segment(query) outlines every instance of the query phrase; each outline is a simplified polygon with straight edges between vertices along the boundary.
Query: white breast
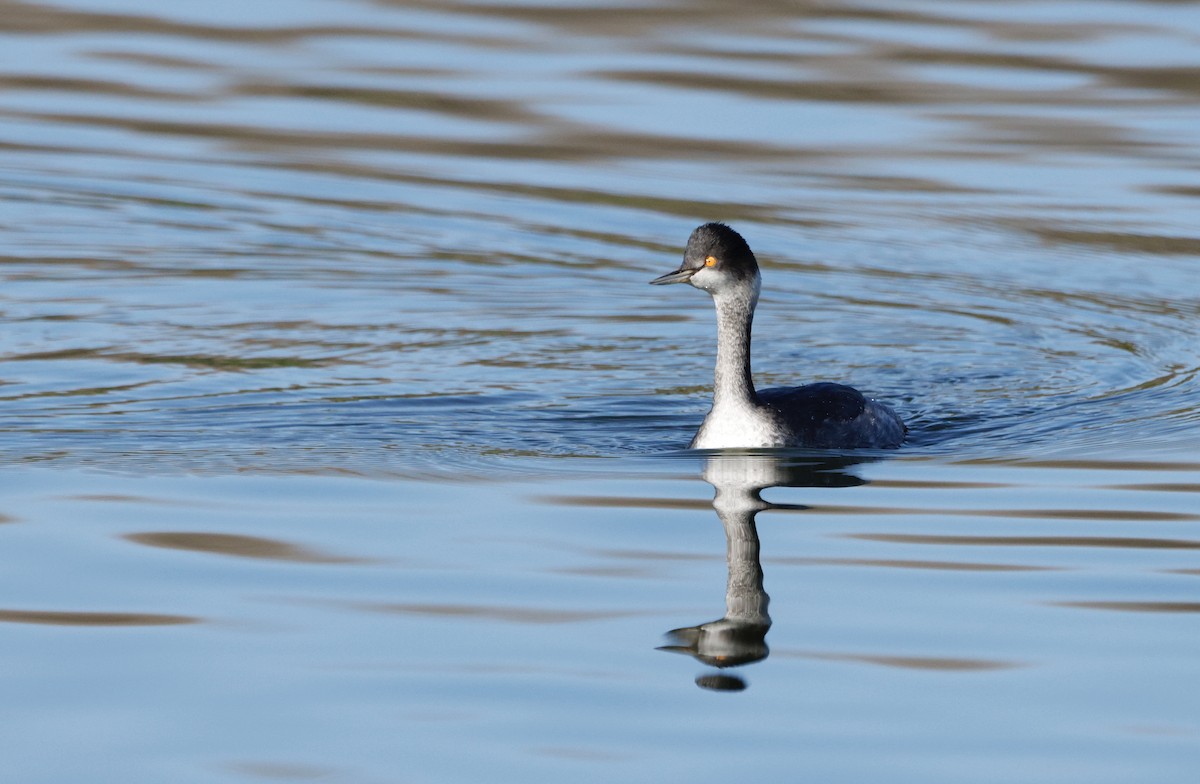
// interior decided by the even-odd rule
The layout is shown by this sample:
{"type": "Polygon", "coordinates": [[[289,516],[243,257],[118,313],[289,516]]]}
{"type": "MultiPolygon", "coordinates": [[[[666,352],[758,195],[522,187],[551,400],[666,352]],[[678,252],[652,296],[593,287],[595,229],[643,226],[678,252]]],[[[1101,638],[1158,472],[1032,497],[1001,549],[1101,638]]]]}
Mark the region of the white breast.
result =
{"type": "Polygon", "coordinates": [[[785,434],[769,411],[759,406],[729,404],[713,408],[707,415],[689,448],[704,449],[753,448],[779,447],[786,445],[785,434]]]}

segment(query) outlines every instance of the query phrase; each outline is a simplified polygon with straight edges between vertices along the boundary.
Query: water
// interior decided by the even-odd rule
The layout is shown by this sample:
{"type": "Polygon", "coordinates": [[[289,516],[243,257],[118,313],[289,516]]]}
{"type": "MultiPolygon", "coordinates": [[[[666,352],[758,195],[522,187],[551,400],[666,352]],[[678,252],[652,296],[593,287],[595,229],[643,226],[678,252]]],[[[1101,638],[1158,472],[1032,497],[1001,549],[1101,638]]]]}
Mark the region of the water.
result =
{"type": "Polygon", "coordinates": [[[847,5],[176,3],[0,3],[0,539],[0,686],[12,719],[0,745],[6,777],[18,781],[445,781],[730,779],[914,782],[1191,781],[1200,758],[1200,728],[1188,686],[1198,675],[1200,367],[1198,6],[1191,3],[1014,3],[847,5]],[[913,428],[897,453],[709,455],[681,452],[706,409],[715,328],[703,294],[644,285],[674,267],[694,225],[726,219],[747,236],[765,266],[754,359],[760,385],[845,380],[896,406],[913,428]]]}

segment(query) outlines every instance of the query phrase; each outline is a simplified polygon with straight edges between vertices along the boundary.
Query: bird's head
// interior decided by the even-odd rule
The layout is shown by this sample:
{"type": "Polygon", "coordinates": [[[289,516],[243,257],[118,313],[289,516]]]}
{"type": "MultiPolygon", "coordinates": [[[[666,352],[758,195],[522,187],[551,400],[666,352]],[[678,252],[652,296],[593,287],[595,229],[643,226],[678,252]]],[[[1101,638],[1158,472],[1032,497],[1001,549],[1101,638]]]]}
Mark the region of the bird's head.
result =
{"type": "Polygon", "coordinates": [[[688,241],[681,266],[675,271],[659,277],[649,282],[657,285],[686,282],[713,295],[749,290],[756,294],[760,275],[756,258],[743,237],[725,224],[713,222],[701,225],[693,231],[688,241]]]}

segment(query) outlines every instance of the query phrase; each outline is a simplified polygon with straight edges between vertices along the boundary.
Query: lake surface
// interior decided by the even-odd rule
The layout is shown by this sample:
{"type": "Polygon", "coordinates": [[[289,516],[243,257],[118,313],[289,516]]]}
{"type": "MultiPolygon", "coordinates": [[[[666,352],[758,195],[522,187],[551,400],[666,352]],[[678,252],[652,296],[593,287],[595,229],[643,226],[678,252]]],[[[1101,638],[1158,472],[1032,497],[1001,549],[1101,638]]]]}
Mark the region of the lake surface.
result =
{"type": "Polygon", "coordinates": [[[19,782],[510,781],[1193,782],[1200,756],[1200,292],[1200,3],[1078,2],[669,4],[340,2],[0,2],[0,688],[10,718],[0,743],[3,777],[19,782]],[[905,447],[885,453],[695,453],[684,449],[707,408],[715,328],[707,296],[644,284],[676,267],[693,226],[723,219],[747,236],[765,269],[753,357],[760,386],[841,380],[895,405],[912,428],[905,447]]]}

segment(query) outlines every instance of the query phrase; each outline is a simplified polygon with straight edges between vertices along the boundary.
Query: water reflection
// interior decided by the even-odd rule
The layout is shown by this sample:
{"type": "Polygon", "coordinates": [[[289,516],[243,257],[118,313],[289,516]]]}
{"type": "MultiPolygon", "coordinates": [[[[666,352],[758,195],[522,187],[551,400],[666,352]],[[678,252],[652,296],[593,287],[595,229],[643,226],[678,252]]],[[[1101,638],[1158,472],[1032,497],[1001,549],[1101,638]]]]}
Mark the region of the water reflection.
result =
{"type": "MultiPolygon", "coordinates": [[[[771,503],[762,499],[761,492],[768,487],[850,487],[863,484],[863,479],[846,472],[847,468],[861,462],[862,458],[801,458],[762,454],[722,454],[708,457],[702,476],[716,489],[712,505],[726,533],[728,572],[725,615],[721,618],[694,626],[674,629],[666,633],[670,643],[659,650],[688,654],[704,664],[721,669],[743,666],[763,660],[770,654],[765,638],[772,624],[768,611],[769,597],[764,588],[764,578],[760,555],[761,545],[756,526],[756,514],[767,509],[804,509],[800,505],[771,503]]],[[[735,675],[721,672],[704,674],[695,679],[698,686],[711,690],[738,691],[746,688],[745,680],[735,675]]]]}

